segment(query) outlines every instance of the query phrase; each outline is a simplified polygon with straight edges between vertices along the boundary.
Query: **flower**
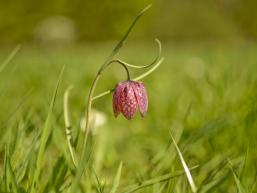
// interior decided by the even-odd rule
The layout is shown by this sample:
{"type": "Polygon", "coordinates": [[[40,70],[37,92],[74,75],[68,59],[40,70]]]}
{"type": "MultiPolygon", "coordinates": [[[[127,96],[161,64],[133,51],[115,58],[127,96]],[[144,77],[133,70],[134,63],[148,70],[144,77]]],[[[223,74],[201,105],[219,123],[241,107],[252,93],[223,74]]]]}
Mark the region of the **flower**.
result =
{"type": "Polygon", "coordinates": [[[129,80],[117,84],[113,95],[113,108],[115,117],[117,117],[120,113],[120,112],[129,120],[134,117],[134,116],[138,109],[139,109],[141,116],[144,117],[147,111],[148,105],[148,99],[146,90],[143,83],[141,82],[133,81],[129,80]]]}

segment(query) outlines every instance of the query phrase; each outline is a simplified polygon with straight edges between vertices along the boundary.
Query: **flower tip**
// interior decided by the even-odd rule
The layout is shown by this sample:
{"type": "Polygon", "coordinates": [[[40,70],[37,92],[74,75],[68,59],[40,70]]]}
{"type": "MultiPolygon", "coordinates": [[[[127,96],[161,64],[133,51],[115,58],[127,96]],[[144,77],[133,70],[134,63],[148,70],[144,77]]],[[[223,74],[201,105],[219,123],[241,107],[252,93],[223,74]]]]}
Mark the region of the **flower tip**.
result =
{"type": "Polygon", "coordinates": [[[146,114],[147,113],[140,113],[141,117],[144,118],[145,118],[146,114]]]}

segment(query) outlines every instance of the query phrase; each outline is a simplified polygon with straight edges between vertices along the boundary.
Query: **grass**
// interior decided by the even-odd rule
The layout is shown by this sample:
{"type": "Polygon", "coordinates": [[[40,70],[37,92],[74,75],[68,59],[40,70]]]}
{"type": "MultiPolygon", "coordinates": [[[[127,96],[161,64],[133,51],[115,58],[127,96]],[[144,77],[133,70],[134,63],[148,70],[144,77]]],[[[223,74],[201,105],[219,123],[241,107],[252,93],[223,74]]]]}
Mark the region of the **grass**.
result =
{"type": "MultiPolygon", "coordinates": [[[[110,192],[115,193],[142,192],[146,193],[177,192],[193,192],[184,171],[185,165],[199,193],[210,192],[256,192],[257,162],[256,146],[257,130],[257,106],[256,102],[257,94],[257,45],[252,43],[220,44],[203,43],[199,44],[163,44],[164,62],[155,72],[143,80],[147,88],[150,102],[146,118],[142,119],[138,116],[129,122],[122,117],[114,118],[112,111],[112,99],[111,95],[95,100],[94,107],[105,116],[107,122],[93,129],[89,137],[90,144],[88,164],[79,186],[79,192],[110,192]],[[175,147],[170,134],[170,129],[176,143],[175,147]]],[[[75,176],[75,172],[66,140],[63,112],[63,96],[67,88],[73,84],[69,99],[70,119],[73,135],[78,137],[81,132],[80,123],[84,112],[89,88],[97,70],[113,46],[113,42],[108,43],[83,45],[64,48],[50,48],[31,46],[23,46],[17,54],[5,64],[0,73],[0,192],[69,192],[75,176]],[[58,89],[54,92],[60,72],[65,64],[65,68],[58,89]],[[36,183],[35,187],[30,185],[36,183]]],[[[134,64],[143,65],[152,61],[156,55],[154,44],[129,42],[119,53],[119,58],[134,64]]],[[[113,88],[116,82],[125,79],[124,69],[113,65],[101,79],[95,94],[113,88]]],[[[1,48],[0,61],[5,61],[11,50],[1,48]]],[[[138,76],[141,71],[132,71],[132,77],[138,76]]],[[[74,157],[79,158],[81,149],[77,149],[74,157]]],[[[80,142],[75,140],[73,145],[78,146],[80,142]]]]}

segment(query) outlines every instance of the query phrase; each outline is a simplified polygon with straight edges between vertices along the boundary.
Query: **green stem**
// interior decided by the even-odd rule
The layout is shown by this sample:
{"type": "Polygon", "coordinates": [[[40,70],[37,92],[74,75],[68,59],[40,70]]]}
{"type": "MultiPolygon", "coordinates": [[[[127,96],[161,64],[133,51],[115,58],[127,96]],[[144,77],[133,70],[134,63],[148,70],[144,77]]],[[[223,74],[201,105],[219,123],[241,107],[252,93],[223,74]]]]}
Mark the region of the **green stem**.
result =
{"type": "Polygon", "coordinates": [[[74,166],[76,169],[76,163],[73,149],[72,144],[72,132],[71,127],[72,129],[70,122],[69,115],[68,102],[70,90],[74,87],[70,86],[65,92],[64,97],[64,118],[65,124],[66,138],[68,145],[69,150],[72,160],[74,166]]]}
{"type": "Polygon", "coordinates": [[[102,73],[104,69],[105,70],[109,65],[113,63],[117,63],[123,66],[126,71],[127,75],[127,80],[130,80],[130,74],[128,68],[127,63],[124,62],[120,60],[116,59],[112,60],[109,62],[99,70],[101,70],[102,73]]]}
{"type": "MultiPolygon", "coordinates": [[[[86,122],[84,130],[85,132],[84,144],[86,143],[88,135],[89,126],[91,111],[93,99],[94,92],[97,85],[99,79],[104,70],[108,69],[106,68],[108,67],[116,61],[114,60],[112,60],[107,63],[103,65],[102,65],[97,74],[90,89],[88,99],[88,104],[86,112],[86,122]]],[[[126,71],[127,75],[127,79],[130,80],[130,74],[128,69],[127,66],[121,63],[118,63],[122,65],[126,71]]]]}
{"type": "Polygon", "coordinates": [[[133,65],[125,62],[119,59],[115,59],[111,61],[116,62],[126,66],[127,67],[138,69],[142,69],[151,67],[152,66],[157,63],[160,59],[161,58],[162,48],[161,43],[156,37],[155,41],[157,42],[158,46],[158,54],[154,60],[149,64],[140,66],[141,65],[133,65]]]}
{"type": "MultiPolygon", "coordinates": [[[[73,193],[77,192],[77,190],[79,183],[81,177],[83,173],[85,168],[84,167],[86,161],[87,163],[86,156],[87,144],[87,140],[89,132],[90,120],[92,105],[94,92],[96,88],[98,81],[101,76],[101,75],[105,69],[113,63],[114,62],[110,61],[108,62],[103,64],[100,68],[93,82],[89,92],[88,101],[87,100],[88,105],[86,109],[86,123],[84,129],[85,132],[81,158],[78,166],[74,184],[73,184],[71,192],[73,193]]],[[[126,66],[124,65],[122,65],[126,70],[128,78],[130,78],[129,72],[126,66]]]]}
{"type": "Polygon", "coordinates": [[[136,17],[122,38],[114,48],[110,55],[109,56],[103,64],[98,72],[90,89],[88,99],[88,104],[86,112],[86,119],[85,130],[84,143],[83,143],[81,159],[80,159],[75,178],[71,188],[71,193],[77,193],[77,191],[79,187],[80,180],[81,178],[86,165],[87,160],[86,159],[86,153],[87,141],[89,130],[89,122],[91,113],[91,109],[93,100],[93,95],[98,81],[103,70],[108,66],[109,66],[110,62],[124,44],[129,34],[137,22],[140,18],[151,6],[152,5],[149,5],[143,9],[136,17]]]}
{"type": "MultiPolygon", "coordinates": [[[[137,77],[131,79],[135,81],[136,81],[140,80],[144,78],[150,74],[157,69],[162,62],[163,62],[164,58],[161,58],[155,65],[155,66],[150,69],[137,77]]],[[[103,92],[102,93],[97,95],[92,98],[92,100],[95,100],[111,93],[115,90],[114,89],[110,89],[110,90],[103,92]]]]}
{"type": "Polygon", "coordinates": [[[87,102],[88,104],[86,112],[86,122],[84,130],[85,131],[84,146],[86,145],[89,129],[89,125],[91,112],[92,104],[92,99],[97,83],[100,77],[100,74],[102,73],[98,73],[94,80],[89,92],[88,100],[87,102]]]}

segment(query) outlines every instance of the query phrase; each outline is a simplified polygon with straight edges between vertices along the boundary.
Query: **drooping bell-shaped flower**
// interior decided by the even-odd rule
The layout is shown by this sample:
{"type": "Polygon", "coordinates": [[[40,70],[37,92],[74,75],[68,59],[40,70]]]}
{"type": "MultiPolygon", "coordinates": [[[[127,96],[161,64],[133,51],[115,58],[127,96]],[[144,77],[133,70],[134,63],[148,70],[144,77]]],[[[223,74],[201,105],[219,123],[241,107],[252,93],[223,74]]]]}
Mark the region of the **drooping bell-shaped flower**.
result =
{"type": "Polygon", "coordinates": [[[133,81],[129,80],[117,84],[113,95],[113,108],[115,117],[116,117],[121,113],[128,119],[129,119],[133,118],[138,109],[139,109],[141,116],[144,117],[147,111],[148,105],[148,99],[146,90],[143,83],[141,82],[133,81]]]}

